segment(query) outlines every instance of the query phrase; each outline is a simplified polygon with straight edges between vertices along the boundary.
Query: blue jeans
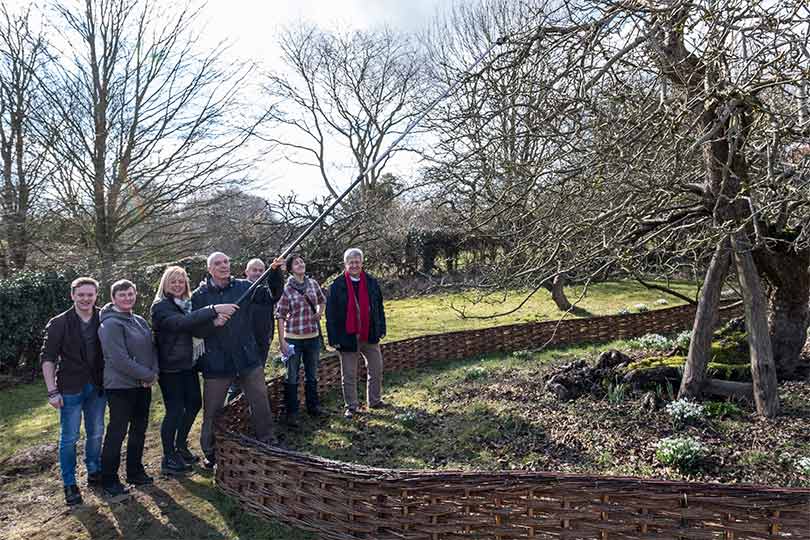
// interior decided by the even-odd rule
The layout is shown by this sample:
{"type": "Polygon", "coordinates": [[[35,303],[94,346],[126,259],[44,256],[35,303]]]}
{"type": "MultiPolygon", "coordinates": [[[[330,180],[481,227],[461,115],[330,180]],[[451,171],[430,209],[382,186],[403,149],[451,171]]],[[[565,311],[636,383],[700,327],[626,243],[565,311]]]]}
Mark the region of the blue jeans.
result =
{"type": "Polygon", "coordinates": [[[287,339],[287,343],[294,346],[295,354],[287,359],[286,380],[286,384],[297,384],[299,379],[299,373],[302,360],[304,365],[305,379],[306,383],[314,383],[317,379],[317,371],[319,366],[320,348],[320,339],[317,337],[306,339],[287,339]]]}
{"type": "Polygon", "coordinates": [[[63,405],[60,411],[60,429],[59,456],[62,479],[65,486],[76,485],[76,444],[79,438],[82,416],[84,414],[85,431],[86,435],[85,454],[85,462],[88,474],[101,472],[101,451],[104,428],[104,418],[106,403],[106,395],[99,396],[99,390],[95,385],[87,383],[79,394],[63,394],[63,405]]]}

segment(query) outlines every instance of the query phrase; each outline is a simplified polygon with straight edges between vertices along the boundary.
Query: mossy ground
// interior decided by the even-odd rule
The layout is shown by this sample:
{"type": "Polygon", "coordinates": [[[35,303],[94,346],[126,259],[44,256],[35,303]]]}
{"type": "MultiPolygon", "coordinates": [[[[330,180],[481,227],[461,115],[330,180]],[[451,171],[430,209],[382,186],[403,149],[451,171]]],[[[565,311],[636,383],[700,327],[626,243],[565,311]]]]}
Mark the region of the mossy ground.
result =
{"type": "MultiPolygon", "coordinates": [[[[570,402],[560,402],[543,390],[543,381],[551,367],[584,357],[593,363],[600,352],[609,347],[624,349],[624,342],[550,350],[527,356],[495,356],[457,361],[396,374],[386,378],[384,398],[391,408],[365,412],[349,422],[336,413],[324,420],[305,419],[302,430],[284,433],[289,446],[329,458],[374,466],[413,469],[512,469],[549,470],[735,483],[740,482],[789,486],[810,486],[794,466],[797,459],[810,455],[810,383],[793,383],[781,386],[781,398],[785,414],[774,420],[756,419],[753,410],[741,404],[711,402],[704,419],[689,428],[676,428],[663,408],[651,412],[629,394],[616,402],[605,396],[586,395],[570,402]],[[686,435],[698,438],[711,448],[711,454],[701,461],[697,469],[686,474],[663,466],[655,458],[655,445],[662,437],[686,435]]],[[[338,412],[340,396],[332,392],[326,404],[338,412]]]]}

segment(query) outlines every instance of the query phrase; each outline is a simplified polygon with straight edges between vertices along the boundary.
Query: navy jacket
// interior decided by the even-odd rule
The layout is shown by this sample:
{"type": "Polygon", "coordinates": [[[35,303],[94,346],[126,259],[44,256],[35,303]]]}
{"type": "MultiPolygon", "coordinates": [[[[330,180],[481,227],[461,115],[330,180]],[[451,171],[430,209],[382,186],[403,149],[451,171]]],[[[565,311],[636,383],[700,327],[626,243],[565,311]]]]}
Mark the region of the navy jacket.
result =
{"type": "Polygon", "coordinates": [[[187,314],[177,305],[171,297],[165,297],[151,306],[151,318],[158,354],[160,372],[175,372],[193,369],[193,351],[192,332],[194,328],[205,326],[216,318],[217,314],[212,306],[207,306],[187,314]]]}
{"type": "Polygon", "coordinates": [[[274,313],[275,309],[275,304],[280,298],[283,292],[283,281],[279,270],[273,272],[268,276],[267,283],[272,299],[272,303],[268,304],[254,304],[252,307],[252,315],[254,334],[260,354],[263,355],[262,362],[265,361],[274,335],[275,321],[274,313]]]}
{"type": "MultiPolygon", "coordinates": [[[[192,330],[193,336],[205,338],[205,353],[198,362],[204,378],[222,378],[231,377],[264,365],[264,361],[258,348],[255,334],[253,313],[256,306],[273,306],[275,301],[270,290],[265,284],[257,288],[253,294],[252,301],[246,302],[223,327],[215,327],[212,320],[192,330]]],[[[194,311],[216,304],[235,303],[243,293],[252,285],[248,280],[231,278],[228,284],[223,288],[217,287],[209,276],[204,283],[192,293],[192,307],[194,311]]]]}
{"type": "MultiPolygon", "coordinates": [[[[326,310],[328,341],[330,345],[341,351],[348,352],[357,352],[357,336],[346,334],[346,319],[348,294],[354,294],[354,290],[348,291],[344,274],[340,274],[330,287],[326,310]]],[[[386,335],[386,323],[381,290],[378,281],[366,272],[370,309],[370,318],[369,343],[376,344],[386,335]]]]}

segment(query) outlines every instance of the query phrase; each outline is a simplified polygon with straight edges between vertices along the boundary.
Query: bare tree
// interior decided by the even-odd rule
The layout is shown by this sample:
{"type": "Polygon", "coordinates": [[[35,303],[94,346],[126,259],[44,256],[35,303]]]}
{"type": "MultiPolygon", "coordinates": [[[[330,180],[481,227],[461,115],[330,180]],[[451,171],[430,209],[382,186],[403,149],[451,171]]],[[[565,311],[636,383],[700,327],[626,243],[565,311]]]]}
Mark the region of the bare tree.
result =
{"type": "MultiPolygon", "coordinates": [[[[478,97],[476,107],[455,109],[466,127],[445,140],[456,141],[484,135],[483,143],[451,153],[444,179],[466,163],[481,177],[499,178],[497,193],[481,206],[481,189],[470,195],[463,214],[472,229],[500,221],[499,231],[508,231],[513,243],[507,255],[518,262],[519,275],[543,279],[559,271],[551,255],[555,246],[566,246],[579,268],[600,269],[603,263],[643,272],[652,258],[665,253],[664,266],[674,270],[691,259],[703,264],[718,245],[724,246],[702,291],[701,314],[695,325],[695,343],[690,352],[693,388],[702,389],[705,376],[697,357],[707,357],[716,298],[727,267],[736,270],[745,302],[758,412],[769,417],[778,411],[774,366],[787,377],[797,369],[799,346],[806,339],[808,262],[806,241],[808,160],[788,157],[805,140],[806,64],[810,13],[807,4],[798,0],[766,4],[747,0],[616,2],[563,1],[530,3],[530,14],[506,29],[510,44],[467,89],[464,99],[478,97]],[[523,131],[525,137],[539,139],[541,151],[526,164],[528,170],[513,187],[504,182],[508,165],[520,163],[510,156],[492,175],[483,150],[500,143],[506,136],[488,128],[508,111],[517,114],[525,125],[538,126],[523,131]],[[527,92],[520,107],[502,103],[508,94],[488,74],[510,77],[535,65],[523,77],[539,82],[534,103],[527,92]],[[763,295],[770,290],[770,329],[763,327],[768,307],[763,295]],[[539,113],[542,120],[532,124],[529,119],[539,113]],[[783,352],[774,361],[774,349],[783,352]]],[[[482,34],[466,41],[467,50],[492,37],[482,34]]]]}
{"type": "Polygon", "coordinates": [[[7,5],[3,4],[0,8],[0,162],[2,166],[2,230],[5,249],[0,256],[0,275],[6,275],[9,270],[20,270],[26,266],[32,234],[32,214],[47,177],[44,148],[47,144],[48,134],[39,131],[37,125],[44,113],[41,87],[37,74],[41,72],[47,59],[46,43],[43,35],[32,27],[30,8],[18,14],[11,13],[7,5]]]}
{"type": "Polygon", "coordinates": [[[199,13],[187,5],[169,9],[165,3],[148,0],[87,0],[56,5],[55,10],[62,22],[62,38],[68,48],[54,65],[48,93],[50,104],[58,111],[61,128],[49,156],[58,167],[53,192],[62,212],[93,242],[105,277],[119,258],[148,256],[149,239],[161,238],[160,246],[183,246],[184,234],[161,234],[172,230],[171,224],[195,219],[189,206],[213,199],[209,197],[191,197],[202,192],[214,193],[219,187],[236,185],[247,180],[248,161],[242,152],[261,117],[250,119],[242,112],[248,109],[240,98],[246,89],[251,66],[225,65],[223,44],[205,51],[192,29],[199,13]]]}
{"type": "MultiPolygon", "coordinates": [[[[396,34],[389,30],[342,33],[322,31],[316,27],[303,25],[289,29],[281,35],[279,46],[288,72],[270,74],[267,85],[268,93],[280,103],[271,114],[275,122],[273,134],[266,138],[285,149],[287,159],[296,164],[317,168],[326,188],[333,197],[337,197],[336,179],[330,173],[330,165],[347,162],[342,156],[348,147],[355,176],[364,170],[379,157],[392,137],[402,130],[417,112],[414,106],[419,103],[423,90],[422,70],[418,52],[408,37],[396,34]]],[[[374,187],[390,160],[401,148],[393,152],[376,168],[368,173],[363,182],[364,187],[374,187]]]]}

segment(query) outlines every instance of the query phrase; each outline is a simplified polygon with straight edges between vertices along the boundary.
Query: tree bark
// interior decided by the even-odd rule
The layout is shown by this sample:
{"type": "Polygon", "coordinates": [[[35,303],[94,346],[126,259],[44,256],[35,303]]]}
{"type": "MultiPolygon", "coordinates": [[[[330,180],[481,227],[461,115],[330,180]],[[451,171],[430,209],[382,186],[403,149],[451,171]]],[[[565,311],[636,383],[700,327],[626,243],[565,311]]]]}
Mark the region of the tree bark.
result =
{"type": "Polygon", "coordinates": [[[703,388],[703,392],[707,395],[718,396],[729,398],[734,398],[746,400],[750,403],[754,402],[753,384],[748,383],[715,379],[707,379],[703,388]]]}
{"type": "Polygon", "coordinates": [[[718,309],[723,283],[728,273],[731,261],[730,240],[726,237],[717,246],[704,279],[694,320],[688,355],[679,391],[679,398],[689,398],[696,399],[701,396],[706,379],[706,371],[711,354],[711,346],[714,327],[717,321],[718,309]]]}
{"type": "Polygon", "coordinates": [[[785,380],[800,377],[809,366],[802,362],[801,353],[807,339],[808,324],[810,324],[810,250],[806,249],[797,250],[793,242],[794,238],[769,229],[766,236],[778,239],[754,250],[753,255],[759,273],[770,284],[769,297],[769,329],[778,379],[785,380]]]}
{"type": "Polygon", "coordinates": [[[770,418],[775,417],[779,411],[776,370],[774,363],[772,347],[768,327],[766,302],[751,251],[751,244],[743,232],[737,232],[732,235],[733,255],[742,292],[745,309],[746,323],[751,359],[751,368],[753,383],[754,400],[758,414],[770,418]]]}
{"type": "Polygon", "coordinates": [[[553,280],[551,288],[551,294],[553,300],[560,311],[567,311],[571,309],[572,305],[565,294],[564,289],[566,278],[564,274],[557,274],[553,280]]]}

